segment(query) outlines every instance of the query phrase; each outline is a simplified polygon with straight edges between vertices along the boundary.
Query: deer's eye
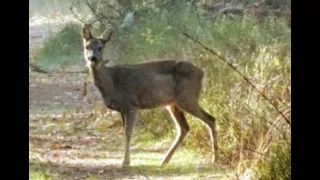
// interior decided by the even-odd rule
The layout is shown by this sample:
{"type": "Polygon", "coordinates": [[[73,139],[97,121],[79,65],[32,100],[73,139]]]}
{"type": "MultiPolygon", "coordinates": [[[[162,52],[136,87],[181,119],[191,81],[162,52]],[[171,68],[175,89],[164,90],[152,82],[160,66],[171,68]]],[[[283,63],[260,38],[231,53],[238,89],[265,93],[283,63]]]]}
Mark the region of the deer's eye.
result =
{"type": "Polygon", "coordinates": [[[101,51],[102,49],[102,47],[99,47],[98,51],[101,51]]]}
{"type": "Polygon", "coordinates": [[[84,47],[88,50],[89,48],[89,46],[84,47]]]}

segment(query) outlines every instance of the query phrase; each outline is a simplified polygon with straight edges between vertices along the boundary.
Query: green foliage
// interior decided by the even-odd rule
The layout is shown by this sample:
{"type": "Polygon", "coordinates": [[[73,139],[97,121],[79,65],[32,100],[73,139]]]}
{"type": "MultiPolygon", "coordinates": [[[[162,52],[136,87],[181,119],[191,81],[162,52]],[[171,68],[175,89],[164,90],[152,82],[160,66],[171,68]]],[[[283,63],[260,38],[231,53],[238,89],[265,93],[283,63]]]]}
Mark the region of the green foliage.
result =
{"type": "Polygon", "coordinates": [[[267,153],[267,157],[265,157],[261,159],[257,162],[256,169],[256,176],[260,178],[258,179],[272,180],[270,179],[281,180],[287,180],[291,179],[291,149],[289,144],[285,141],[279,141],[281,142],[277,142],[271,143],[271,146],[269,152],[267,153]]]}
{"type": "Polygon", "coordinates": [[[40,170],[35,170],[34,168],[30,168],[29,166],[29,180],[51,180],[52,178],[48,175],[44,173],[44,172],[40,170]]]}
{"type": "Polygon", "coordinates": [[[59,32],[52,35],[45,40],[42,45],[42,48],[39,49],[36,55],[39,60],[38,63],[44,66],[51,66],[55,67],[73,65],[81,61],[82,57],[82,40],[80,34],[79,35],[80,29],[80,25],[71,23],[67,23],[59,32]]]}
{"type": "MultiPolygon", "coordinates": [[[[278,119],[279,115],[268,102],[264,99],[233,70],[219,59],[184,37],[180,32],[186,32],[195,37],[208,46],[226,57],[234,66],[254,83],[260,91],[266,95],[282,110],[290,109],[291,69],[291,31],[283,20],[278,18],[275,22],[273,17],[267,17],[259,23],[253,17],[235,17],[231,19],[225,16],[214,21],[197,15],[197,11],[177,11],[165,11],[161,14],[154,12],[143,18],[139,27],[128,33],[121,34],[120,39],[125,46],[121,50],[119,62],[126,64],[132,64],[138,62],[159,59],[187,59],[205,70],[206,75],[200,102],[201,106],[216,117],[218,125],[220,151],[225,162],[235,165],[241,161],[240,154],[245,154],[244,159],[250,159],[255,156],[250,150],[258,149],[271,125],[278,119]]],[[[195,118],[188,115],[188,121],[191,127],[191,131],[184,143],[188,147],[204,153],[210,153],[210,141],[206,127],[195,118]]],[[[161,137],[174,134],[173,122],[167,121],[170,117],[158,111],[150,111],[142,114],[142,119],[146,119],[150,125],[140,127],[146,132],[152,131],[156,128],[160,130],[155,137],[161,137]]],[[[291,128],[286,125],[285,129],[291,128]]]]}

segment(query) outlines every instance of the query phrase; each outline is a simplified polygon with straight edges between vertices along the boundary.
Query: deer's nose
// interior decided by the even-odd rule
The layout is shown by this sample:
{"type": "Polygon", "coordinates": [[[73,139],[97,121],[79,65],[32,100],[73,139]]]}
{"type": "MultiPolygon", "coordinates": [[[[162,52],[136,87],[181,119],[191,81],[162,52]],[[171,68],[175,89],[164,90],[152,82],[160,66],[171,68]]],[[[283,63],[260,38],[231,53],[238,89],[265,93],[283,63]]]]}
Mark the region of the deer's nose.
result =
{"type": "Polygon", "coordinates": [[[88,59],[91,61],[97,61],[97,58],[94,56],[90,56],[88,59]]]}

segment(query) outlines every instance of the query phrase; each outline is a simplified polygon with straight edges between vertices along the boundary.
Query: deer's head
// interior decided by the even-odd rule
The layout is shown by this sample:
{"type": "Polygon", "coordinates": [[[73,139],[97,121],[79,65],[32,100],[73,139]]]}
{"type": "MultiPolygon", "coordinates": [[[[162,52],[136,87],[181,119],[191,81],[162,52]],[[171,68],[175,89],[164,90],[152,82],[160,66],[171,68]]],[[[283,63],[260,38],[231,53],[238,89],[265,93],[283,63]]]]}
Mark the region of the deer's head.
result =
{"type": "Polygon", "coordinates": [[[88,26],[84,25],[83,25],[81,33],[83,39],[84,51],[84,56],[86,61],[88,65],[92,67],[93,66],[100,63],[102,60],[103,62],[103,50],[105,46],[105,45],[111,38],[113,31],[112,29],[109,29],[103,32],[100,37],[93,37],[90,30],[88,26]]]}

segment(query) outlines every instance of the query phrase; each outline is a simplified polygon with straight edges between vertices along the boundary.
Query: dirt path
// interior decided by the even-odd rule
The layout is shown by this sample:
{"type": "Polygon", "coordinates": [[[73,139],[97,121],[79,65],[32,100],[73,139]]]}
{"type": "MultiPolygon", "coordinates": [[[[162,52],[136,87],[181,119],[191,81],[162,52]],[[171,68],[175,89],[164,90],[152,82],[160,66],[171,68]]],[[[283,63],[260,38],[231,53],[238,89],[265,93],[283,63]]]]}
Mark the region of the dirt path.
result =
{"type": "MultiPolygon", "coordinates": [[[[132,163],[132,168],[121,168],[121,163],[123,156],[123,139],[122,125],[118,115],[110,112],[103,105],[99,94],[91,82],[88,82],[88,94],[85,100],[82,96],[83,83],[85,78],[85,74],[63,74],[49,75],[30,72],[29,77],[29,150],[30,169],[35,175],[29,176],[36,176],[41,174],[48,179],[104,179],[230,179],[222,168],[208,164],[206,158],[187,154],[182,150],[176,153],[169,166],[165,168],[159,168],[161,159],[170,145],[170,141],[155,143],[148,145],[142,145],[133,140],[132,153],[131,159],[132,163]]],[[[34,28],[30,27],[30,44],[41,43],[41,36],[34,36],[35,32],[42,32],[38,27],[34,28]]],[[[139,134],[135,131],[134,136],[139,134]]]]}

